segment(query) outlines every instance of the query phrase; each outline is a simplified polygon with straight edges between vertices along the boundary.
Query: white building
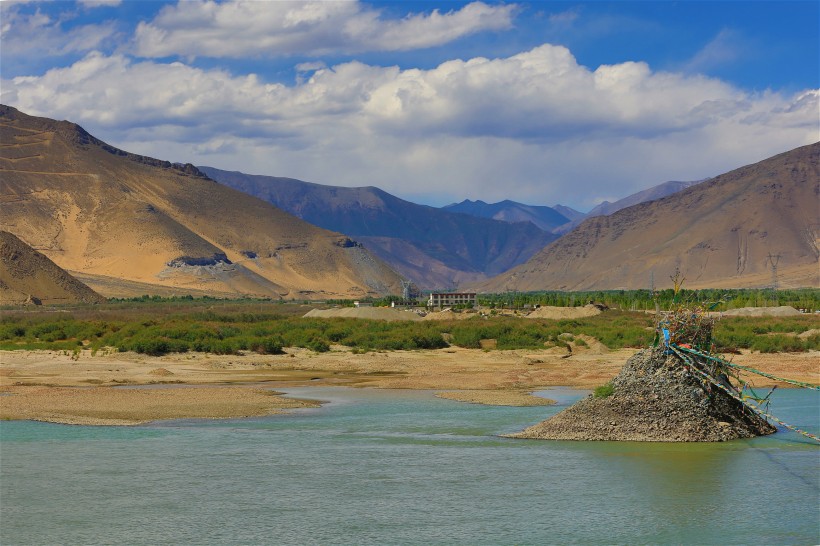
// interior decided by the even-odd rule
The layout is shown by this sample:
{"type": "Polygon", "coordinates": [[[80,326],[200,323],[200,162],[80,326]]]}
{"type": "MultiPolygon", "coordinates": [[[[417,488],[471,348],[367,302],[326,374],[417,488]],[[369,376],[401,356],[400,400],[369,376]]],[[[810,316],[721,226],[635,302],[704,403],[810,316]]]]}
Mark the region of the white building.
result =
{"type": "Polygon", "coordinates": [[[451,306],[463,305],[468,307],[476,305],[476,293],[447,292],[449,293],[431,293],[428,300],[427,306],[432,308],[453,307],[451,306]]]}

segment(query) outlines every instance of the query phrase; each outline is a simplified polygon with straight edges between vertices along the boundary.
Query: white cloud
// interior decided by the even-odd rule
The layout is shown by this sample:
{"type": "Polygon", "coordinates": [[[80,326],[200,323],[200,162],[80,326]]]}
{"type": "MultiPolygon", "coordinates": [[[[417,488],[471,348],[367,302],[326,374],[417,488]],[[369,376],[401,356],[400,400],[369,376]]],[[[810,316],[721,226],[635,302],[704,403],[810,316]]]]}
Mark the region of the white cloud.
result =
{"type": "Polygon", "coordinates": [[[579,13],[578,8],[574,8],[565,11],[551,14],[548,17],[549,22],[554,25],[563,26],[571,26],[579,17],[579,13]]]}
{"type": "Polygon", "coordinates": [[[5,73],[14,72],[17,65],[31,67],[37,60],[79,53],[84,53],[97,49],[114,38],[117,33],[117,27],[113,21],[75,26],[68,30],[63,29],[64,22],[73,18],[74,13],[66,12],[59,18],[53,18],[38,9],[31,13],[21,11],[21,2],[0,2],[0,35],[2,39],[2,46],[0,50],[5,73]]]}
{"type": "Polygon", "coordinates": [[[368,51],[401,51],[441,45],[476,32],[511,29],[515,5],[490,6],[481,2],[475,2],[443,14],[437,10],[424,14],[411,14],[400,20],[384,18],[382,12],[358,2],[299,1],[270,2],[234,1],[219,3],[208,1],[187,1],[163,8],[153,21],[139,23],[135,33],[135,50],[139,56],[150,57],[182,56],[188,58],[197,56],[238,58],[247,56],[270,57],[297,55],[320,55],[334,52],[352,53],[368,51]]]}
{"type": "Polygon", "coordinates": [[[750,45],[745,43],[739,33],[728,28],[724,28],[709,42],[702,48],[688,61],[684,67],[687,72],[708,72],[713,69],[734,62],[744,55],[744,49],[748,55],[750,45]]]}
{"type": "Polygon", "coordinates": [[[80,4],[87,9],[91,9],[101,7],[115,7],[121,4],[123,0],[77,0],[79,4],[80,4]]]}
{"type": "Polygon", "coordinates": [[[22,77],[2,81],[2,101],[29,113],[79,122],[95,135],[127,150],[167,159],[254,173],[295,177],[319,183],[351,186],[375,185],[405,197],[436,195],[437,205],[472,197],[490,201],[509,198],[536,204],[564,203],[587,209],[604,196],[624,195],[667,180],[695,180],[720,173],[817,140],[820,92],[812,90],[788,96],[774,92],[752,94],[712,78],[653,71],[644,63],[626,63],[589,69],[578,64],[567,48],[546,45],[507,58],[454,60],[428,70],[373,66],[354,61],[327,68],[316,66],[294,85],[269,84],[254,75],[236,76],[223,70],[194,68],[183,63],[136,62],[124,56],[94,53],[66,68],[54,69],[39,77],[22,77]]]}

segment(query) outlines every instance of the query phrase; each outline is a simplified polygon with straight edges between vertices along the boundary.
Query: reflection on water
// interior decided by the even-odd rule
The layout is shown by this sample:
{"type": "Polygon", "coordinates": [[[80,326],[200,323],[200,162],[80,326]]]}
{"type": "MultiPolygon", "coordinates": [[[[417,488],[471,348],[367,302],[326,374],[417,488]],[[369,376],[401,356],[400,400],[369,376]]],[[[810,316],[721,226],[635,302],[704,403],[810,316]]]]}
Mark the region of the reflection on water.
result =
{"type": "MultiPolygon", "coordinates": [[[[149,544],[157,543],[398,544],[441,543],[474,544],[635,543],[820,543],[817,513],[820,502],[820,448],[792,433],[722,444],[651,444],[620,442],[581,443],[506,439],[500,435],[521,429],[559,411],[561,407],[512,408],[480,406],[435,398],[431,392],[325,388],[287,389],[291,396],[324,400],[326,406],[262,418],[219,421],[181,420],[137,427],[84,427],[25,422],[0,422],[0,544],[84,543],[149,544]]],[[[816,433],[820,427],[820,409],[816,392],[781,390],[772,405],[776,415],[816,433]]],[[[566,389],[550,389],[540,394],[566,405],[587,393],[566,389]]]]}

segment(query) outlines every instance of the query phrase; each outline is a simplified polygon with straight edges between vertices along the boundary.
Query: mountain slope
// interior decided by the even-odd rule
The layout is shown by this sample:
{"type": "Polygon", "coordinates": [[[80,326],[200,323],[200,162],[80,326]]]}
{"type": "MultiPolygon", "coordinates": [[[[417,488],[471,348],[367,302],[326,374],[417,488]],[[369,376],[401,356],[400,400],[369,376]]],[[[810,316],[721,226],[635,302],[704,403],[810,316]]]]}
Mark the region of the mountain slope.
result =
{"type": "Polygon", "coordinates": [[[652,275],[657,287],[671,286],[670,276],[678,269],[686,279],[685,287],[764,287],[772,284],[770,254],[777,264],[778,282],[781,287],[818,286],[818,247],[820,232],[818,201],[820,194],[820,143],[815,143],[730,172],[661,199],[636,205],[605,216],[587,219],[574,230],[544,249],[525,264],[480,285],[479,290],[498,291],[509,287],[518,290],[561,289],[568,290],[647,288],[652,275]]]}
{"type": "Polygon", "coordinates": [[[571,221],[582,219],[586,217],[585,213],[578,211],[570,207],[558,204],[554,205],[556,206],[550,207],[567,218],[571,221]]]}
{"type": "Polygon", "coordinates": [[[207,167],[198,168],[221,183],[265,200],[315,225],[345,233],[359,241],[402,274],[423,288],[449,287],[458,283],[480,280],[502,272],[525,261],[556,237],[528,223],[514,224],[449,212],[405,201],[374,187],[347,188],[321,185],[288,178],[250,175],[207,167]]]}
{"type": "Polygon", "coordinates": [[[619,210],[638,204],[662,198],[683,190],[697,183],[693,182],[669,181],[635,193],[611,203],[607,201],[601,203],[589,211],[585,217],[589,218],[597,216],[610,215],[619,210]]]}
{"type": "Polygon", "coordinates": [[[254,295],[295,298],[326,297],[361,297],[368,294],[400,293],[399,278],[389,267],[341,234],[319,229],[262,201],[212,181],[191,165],[178,165],[128,153],[101,142],[75,124],[28,116],[4,105],[0,109],[0,161],[2,210],[0,227],[18,235],[63,268],[83,274],[83,279],[108,295],[118,294],[116,279],[168,288],[225,295],[254,295]]]}
{"type": "Polygon", "coordinates": [[[671,195],[700,182],[691,182],[669,181],[632,194],[614,202],[605,201],[597,205],[586,214],[580,213],[569,222],[557,228],[554,233],[565,234],[580,225],[583,220],[598,216],[606,216],[628,207],[638,204],[662,198],[671,195]]]}
{"type": "Polygon", "coordinates": [[[60,268],[45,256],[33,249],[11,233],[0,230],[0,303],[5,304],[38,303],[97,303],[105,301],[104,298],[60,268]]]}
{"type": "Polygon", "coordinates": [[[475,201],[465,200],[441,208],[445,210],[512,223],[519,222],[531,222],[541,229],[550,232],[556,228],[569,222],[570,219],[549,206],[533,206],[506,200],[497,203],[489,204],[480,200],[475,201]]]}

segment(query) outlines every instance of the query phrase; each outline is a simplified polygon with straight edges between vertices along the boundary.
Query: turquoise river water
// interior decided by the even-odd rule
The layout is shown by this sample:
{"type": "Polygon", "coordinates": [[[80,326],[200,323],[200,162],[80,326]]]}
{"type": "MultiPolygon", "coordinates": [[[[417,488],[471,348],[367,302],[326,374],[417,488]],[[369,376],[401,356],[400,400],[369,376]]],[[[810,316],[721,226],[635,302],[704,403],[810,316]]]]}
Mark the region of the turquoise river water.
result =
{"type": "MultiPolygon", "coordinates": [[[[0,542],[4,544],[669,544],[820,544],[820,448],[812,440],[783,431],[769,437],[718,444],[593,443],[516,440],[499,437],[544,419],[586,393],[563,389],[548,389],[541,394],[559,400],[557,407],[517,408],[479,406],[434,398],[431,392],[317,388],[286,389],[290,395],[328,401],[323,407],[262,418],[214,421],[180,420],[135,427],[86,427],[16,421],[0,423],[0,542]]],[[[772,413],[813,433],[820,433],[820,405],[818,392],[786,389],[775,391],[772,413]]]]}

